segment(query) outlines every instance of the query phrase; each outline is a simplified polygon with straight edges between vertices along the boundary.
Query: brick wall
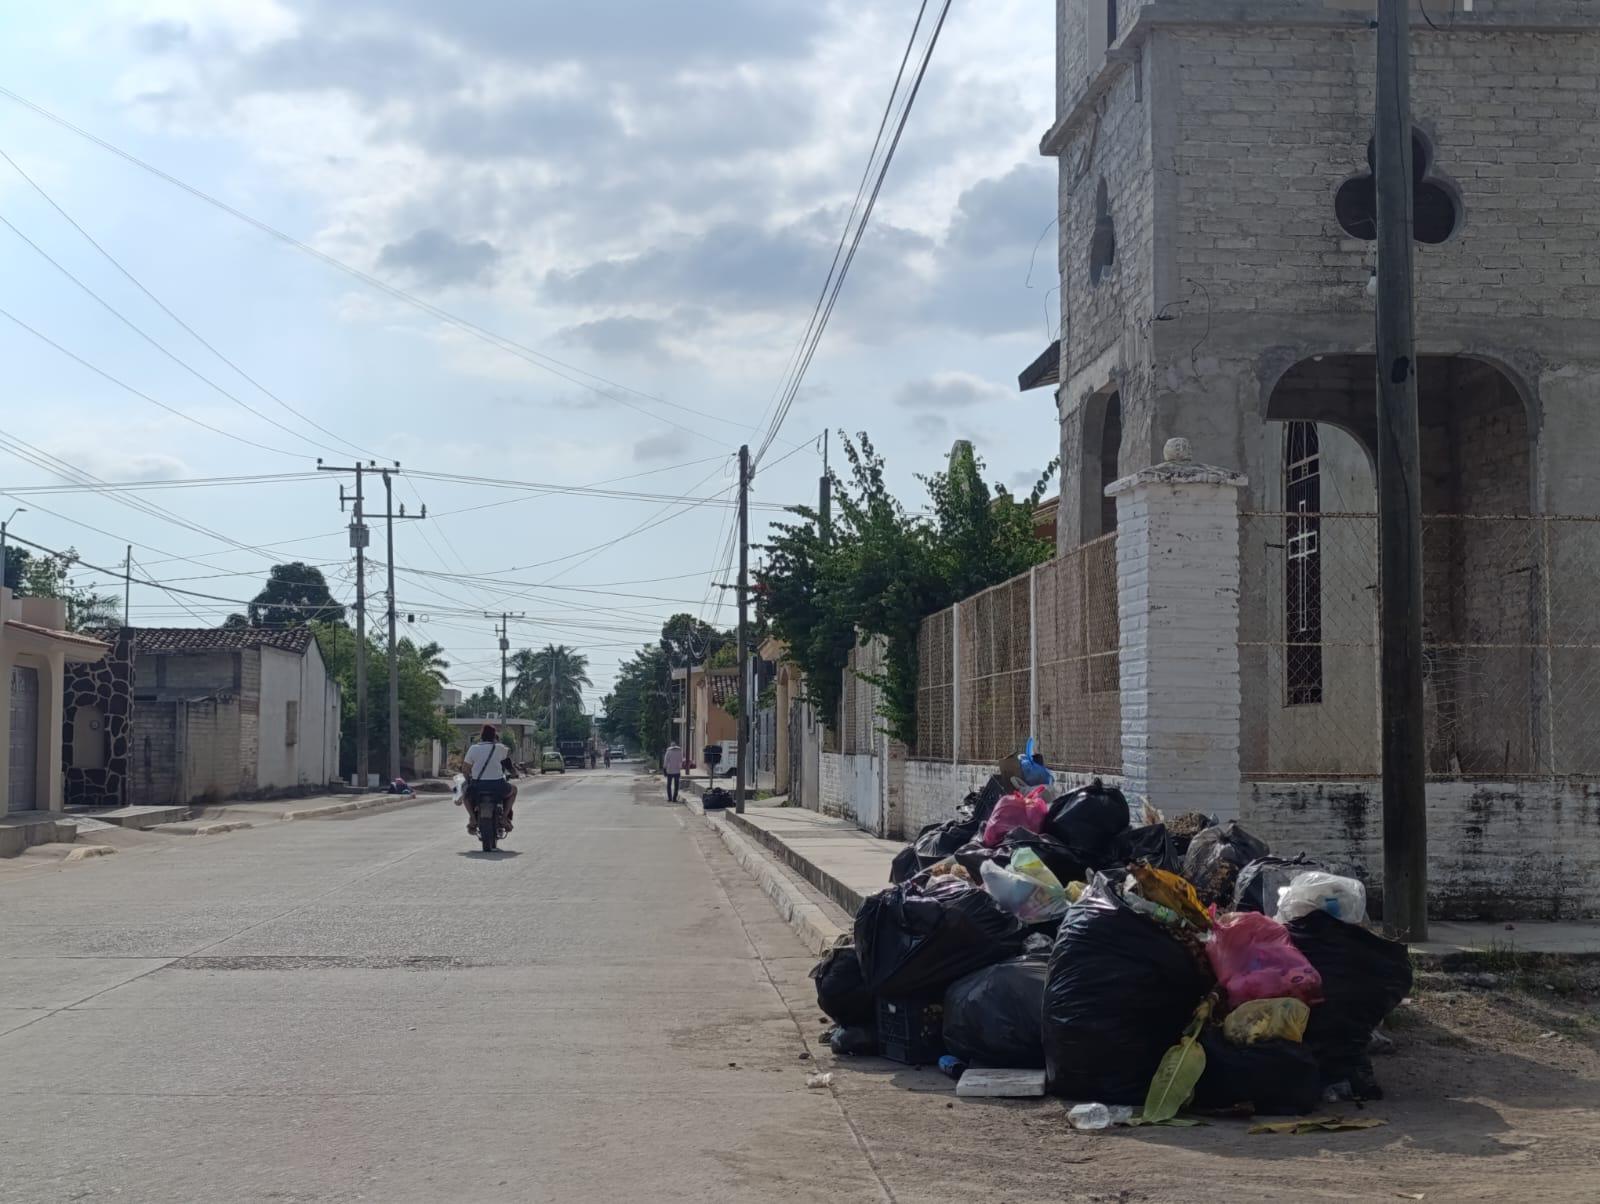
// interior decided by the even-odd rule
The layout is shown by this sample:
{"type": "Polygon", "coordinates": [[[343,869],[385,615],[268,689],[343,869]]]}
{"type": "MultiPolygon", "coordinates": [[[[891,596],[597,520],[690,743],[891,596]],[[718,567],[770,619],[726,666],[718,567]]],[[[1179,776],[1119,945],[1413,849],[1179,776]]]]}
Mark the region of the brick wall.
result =
{"type": "Polygon", "coordinates": [[[824,815],[839,817],[844,813],[844,804],[842,780],[843,754],[822,751],[818,756],[819,773],[818,810],[824,815]]]}
{"type": "MultiPolygon", "coordinates": [[[[1348,177],[1363,171],[1373,114],[1374,60],[1372,37],[1365,29],[1273,28],[1240,23],[1223,28],[1175,28],[1167,35],[1177,40],[1177,95],[1154,100],[1175,110],[1179,129],[1175,148],[1178,274],[1203,280],[1212,312],[1365,313],[1371,306],[1364,289],[1373,261],[1373,243],[1348,238],[1334,218],[1333,192],[1348,177]]],[[[1502,31],[1428,34],[1415,39],[1413,121],[1435,145],[1435,171],[1460,188],[1466,216],[1458,238],[1438,247],[1418,247],[1418,324],[1461,317],[1600,316],[1600,273],[1583,250],[1600,232],[1600,213],[1585,201],[1596,184],[1591,150],[1600,125],[1600,37],[1589,33],[1544,34],[1502,31]]]]}
{"type": "MultiPolygon", "coordinates": [[[[1594,835],[1600,824],[1600,797],[1592,782],[1433,782],[1428,787],[1430,914],[1439,919],[1556,920],[1600,917],[1600,843],[1594,835]]],[[[1352,863],[1361,872],[1371,894],[1382,894],[1382,808],[1377,783],[1357,781],[1342,783],[1252,783],[1246,798],[1241,822],[1282,855],[1298,853],[1352,863]]]]}

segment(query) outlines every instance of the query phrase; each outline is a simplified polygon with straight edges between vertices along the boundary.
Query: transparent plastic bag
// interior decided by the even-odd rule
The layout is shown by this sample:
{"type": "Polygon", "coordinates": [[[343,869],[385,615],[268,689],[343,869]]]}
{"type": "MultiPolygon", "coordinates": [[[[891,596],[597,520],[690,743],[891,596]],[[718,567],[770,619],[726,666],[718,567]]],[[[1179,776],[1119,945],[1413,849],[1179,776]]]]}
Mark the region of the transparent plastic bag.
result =
{"type": "Polygon", "coordinates": [[[1364,885],[1358,880],[1318,871],[1309,871],[1296,876],[1289,885],[1278,890],[1277,919],[1283,923],[1301,918],[1315,910],[1322,910],[1347,923],[1360,924],[1366,920],[1366,895],[1364,885]]]}
{"type": "Polygon", "coordinates": [[[1024,924],[1035,924],[1059,918],[1065,914],[1070,902],[1066,890],[1055,876],[1031,849],[1024,848],[1016,851],[1012,856],[1009,867],[1003,867],[992,861],[985,861],[980,867],[984,888],[1002,908],[1012,913],[1024,924]]]}
{"type": "Polygon", "coordinates": [[[1264,1041],[1278,1039],[1299,1042],[1303,1040],[1310,1013],[1309,1007],[1302,1000],[1286,997],[1250,1000],[1236,1008],[1225,1018],[1223,1028],[1225,1039],[1236,1045],[1249,1045],[1264,1041]]]}
{"type": "Polygon", "coordinates": [[[1322,977],[1292,942],[1285,926],[1257,912],[1238,912],[1219,916],[1206,947],[1206,954],[1230,1008],[1236,1008],[1251,1000],[1294,997],[1309,1005],[1323,1001],[1322,977]]]}

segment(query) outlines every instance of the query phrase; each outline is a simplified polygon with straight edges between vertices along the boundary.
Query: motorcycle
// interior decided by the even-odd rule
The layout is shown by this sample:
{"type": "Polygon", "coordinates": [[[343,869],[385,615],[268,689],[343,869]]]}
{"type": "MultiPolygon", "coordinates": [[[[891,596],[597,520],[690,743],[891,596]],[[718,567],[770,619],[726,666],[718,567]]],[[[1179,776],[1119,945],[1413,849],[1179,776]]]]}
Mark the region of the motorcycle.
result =
{"type": "Polygon", "coordinates": [[[478,833],[484,853],[495,851],[503,831],[506,804],[503,795],[488,797],[486,791],[484,796],[476,798],[471,804],[476,810],[478,826],[478,833]]]}

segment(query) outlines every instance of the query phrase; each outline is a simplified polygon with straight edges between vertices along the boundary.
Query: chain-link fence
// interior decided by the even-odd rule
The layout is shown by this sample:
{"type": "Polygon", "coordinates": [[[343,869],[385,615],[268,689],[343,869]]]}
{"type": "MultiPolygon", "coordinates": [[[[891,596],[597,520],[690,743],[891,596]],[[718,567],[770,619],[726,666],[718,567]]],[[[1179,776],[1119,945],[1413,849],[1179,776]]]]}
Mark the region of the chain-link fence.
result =
{"type": "MultiPolygon", "coordinates": [[[[1522,779],[1592,775],[1600,771],[1595,702],[1600,695],[1600,621],[1591,584],[1600,573],[1600,520],[1584,517],[1528,516],[1429,516],[1423,522],[1423,599],[1425,716],[1428,772],[1434,778],[1522,779]]],[[[1378,776],[1380,755],[1377,626],[1377,520],[1372,514],[1267,513],[1242,515],[1241,669],[1243,694],[1242,766],[1247,777],[1319,779],[1378,776]]]]}
{"type": "Polygon", "coordinates": [[[1072,772],[1121,773],[1122,765],[1115,543],[1114,534],[1069,551],[1035,569],[924,620],[919,635],[918,742],[913,754],[919,759],[992,763],[1020,749],[1029,735],[1036,736],[1049,764],[1072,772]]]}
{"type": "Polygon", "coordinates": [[[1038,693],[1037,733],[1052,765],[1072,772],[1118,774],[1123,772],[1116,537],[1113,533],[1061,554],[1036,570],[1038,693]]]}
{"type": "Polygon", "coordinates": [[[924,619],[918,633],[917,755],[923,759],[947,761],[954,759],[954,654],[953,639],[955,608],[950,608],[924,619]]]}
{"type": "Polygon", "coordinates": [[[877,733],[882,724],[879,714],[879,688],[861,676],[872,677],[882,673],[882,641],[875,640],[852,648],[843,677],[843,694],[841,705],[840,751],[849,756],[873,753],[877,733]]]}
{"type": "Polygon", "coordinates": [[[959,636],[956,649],[961,721],[959,759],[971,762],[991,761],[1020,749],[1030,733],[1031,683],[1031,576],[1023,575],[959,603],[959,636]]]}

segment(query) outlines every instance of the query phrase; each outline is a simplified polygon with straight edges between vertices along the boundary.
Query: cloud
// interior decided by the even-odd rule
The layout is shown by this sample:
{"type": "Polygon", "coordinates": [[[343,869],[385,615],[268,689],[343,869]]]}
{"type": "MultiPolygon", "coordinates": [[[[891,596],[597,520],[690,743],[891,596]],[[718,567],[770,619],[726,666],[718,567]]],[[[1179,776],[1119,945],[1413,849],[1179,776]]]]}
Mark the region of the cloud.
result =
{"type": "Polygon", "coordinates": [[[139,482],[173,480],[193,475],[193,471],[185,461],[176,456],[160,453],[119,454],[105,449],[89,450],[54,447],[53,454],[70,459],[79,469],[102,480],[116,482],[139,482]]]}
{"type": "Polygon", "coordinates": [[[633,446],[633,455],[636,462],[647,463],[671,460],[684,456],[693,450],[694,446],[688,434],[677,430],[670,430],[638,440],[633,446]]]}
{"type": "Polygon", "coordinates": [[[558,334],[562,341],[587,348],[604,356],[662,356],[670,354],[661,342],[668,325],[660,320],[628,315],[597,319],[562,329],[558,334]]]}
{"type": "Polygon", "coordinates": [[[370,101],[425,94],[430,90],[453,87],[461,81],[459,71],[451,61],[433,53],[414,39],[391,33],[365,33],[346,37],[327,37],[305,34],[272,42],[244,57],[238,65],[234,83],[243,92],[339,91],[370,101]]]}
{"type": "Polygon", "coordinates": [[[487,240],[480,239],[470,242],[458,239],[436,228],[425,228],[400,241],[384,245],[378,257],[377,266],[381,269],[406,273],[422,283],[435,287],[484,282],[501,257],[501,253],[487,240]]]}
{"type": "Polygon", "coordinates": [[[1011,393],[1000,384],[964,371],[946,371],[907,382],[896,394],[894,400],[897,405],[911,409],[937,411],[964,409],[1011,398],[1011,393]]]}
{"type": "Polygon", "coordinates": [[[190,28],[185,22],[174,20],[158,20],[142,23],[134,28],[133,37],[136,45],[146,53],[158,55],[180,48],[190,40],[190,28]]]}

